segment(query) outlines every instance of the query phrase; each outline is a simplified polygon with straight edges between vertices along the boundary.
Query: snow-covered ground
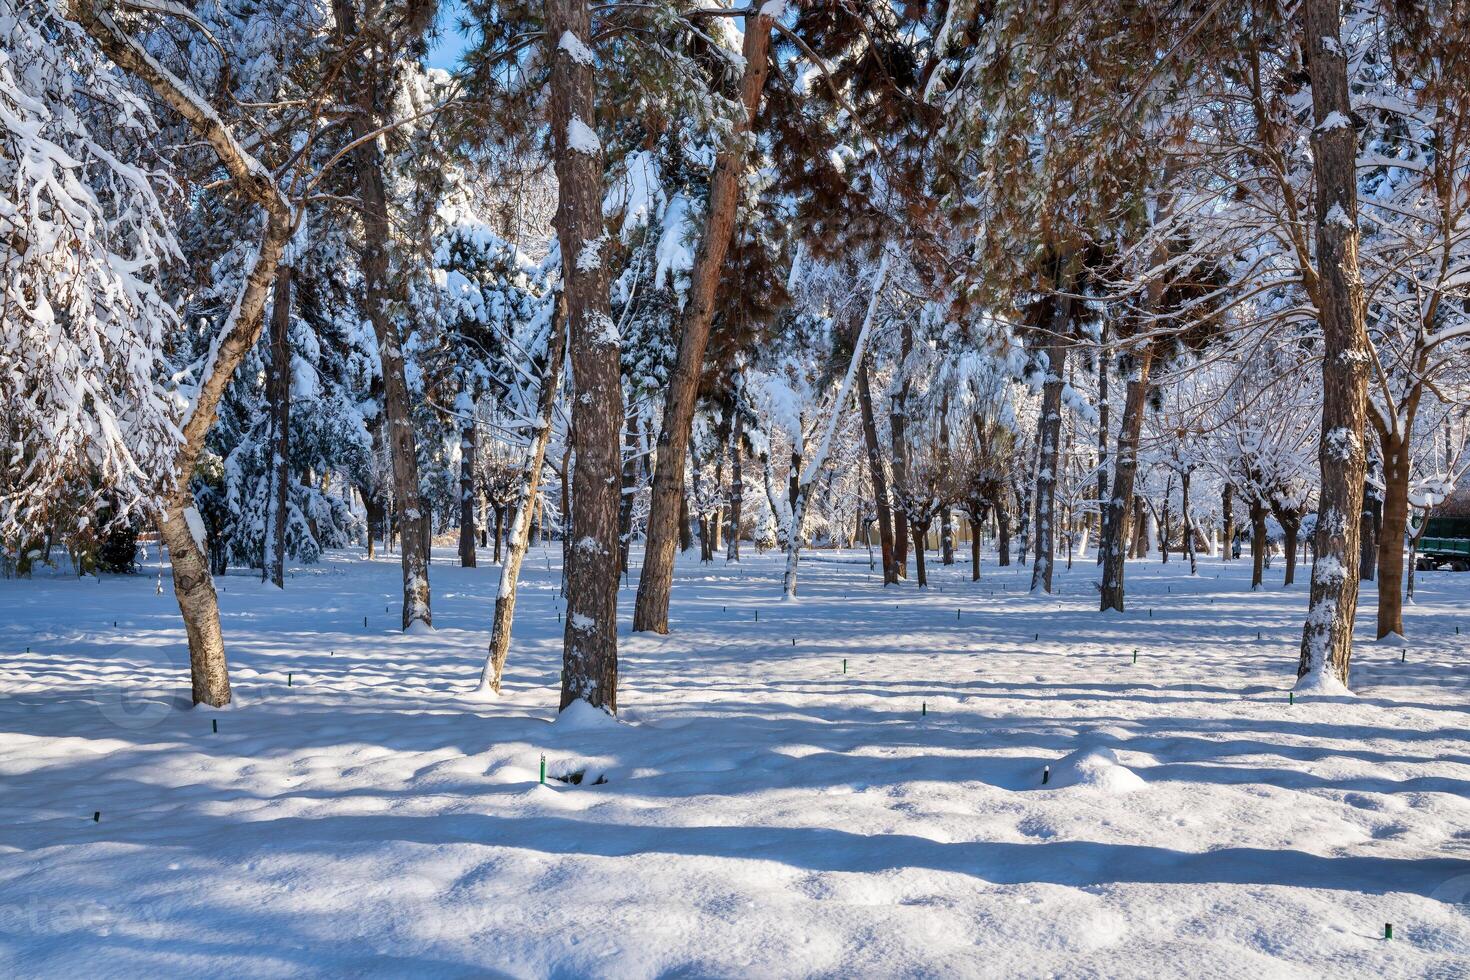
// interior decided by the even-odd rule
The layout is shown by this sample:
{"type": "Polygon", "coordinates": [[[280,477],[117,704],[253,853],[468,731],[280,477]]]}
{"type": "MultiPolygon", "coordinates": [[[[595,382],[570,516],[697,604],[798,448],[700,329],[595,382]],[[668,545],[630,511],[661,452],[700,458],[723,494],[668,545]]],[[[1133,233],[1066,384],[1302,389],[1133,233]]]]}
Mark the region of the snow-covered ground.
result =
{"type": "Polygon", "coordinates": [[[560,648],[556,547],[529,558],[503,699],[473,702],[498,570],[433,566],[435,634],[398,634],[398,563],[346,555],[295,572],[282,593],[232,574],[221,598],[238,704],[226,711],[187,710],[187,665],[180,621],[167,578],[52,579],[0,582],[0,976],[587,975],[1466,976],[1470,956],[1470,574],[1421,574],[1406,651],[1370,643],[1373,589],[1365,590],[1351,701],[1289,700],[1305,592],[1247,589],[1249,563],[1129,564],[1130,612],[1098,615],[1091,562],[1061,574],[1062,595],[1036,599],[1022,592],[1025,570],[931,566],[934,588],[882,588],[860,553],[811,552],[802,564],[800,602],[780,603],[780,556],[749,556],[741,566],[680,564],[670,637],[623,635],[619,723],[555,716],[560,648]],[[537,780],[543,754],[551,777],[583,771],[581,785],[537,780]]]}

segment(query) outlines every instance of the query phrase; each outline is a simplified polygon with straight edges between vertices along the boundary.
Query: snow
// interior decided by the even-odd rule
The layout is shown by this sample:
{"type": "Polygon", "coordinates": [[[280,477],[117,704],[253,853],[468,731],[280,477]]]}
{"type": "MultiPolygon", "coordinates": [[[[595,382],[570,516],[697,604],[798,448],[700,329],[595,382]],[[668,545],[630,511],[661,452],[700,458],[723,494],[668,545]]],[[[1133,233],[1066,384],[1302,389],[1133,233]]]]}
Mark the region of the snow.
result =
{"type": "Polygon", "coordinates": [[[183,515],[192,538],[201,551],[207,552],[206,540],[207,536],[205,526],[199,511],[194,507],[190,506],[183,509],[183,515]]]}
{"type": "Polygon", "coordinates": [[[574,115],[568,122],[567,131],[567,143],[570,151],[591,155],[595,155],[601,152],[602,148],[600,141],[595,132],[579,117],[574,115]]]}
{"type": "Polygon", "coordinates": [[[595,57],[590,49],[570,30],[564,30],[558,41],[558,49],[567,52],[573,61],[579,65],[586,67],[595,67],[595,57]]]}
{"type": "Polygon", "coordinates": [[[284,592],[256,589],[246,569],[218,581],[236,699],[231,711],[188,710],[187,653],[171,588],[156,596],[153,575],[0,581],[0,975],[453,975],[1462,976],[1470,952],[1469,652],[1453,627],[1470,628],[1470,575],[1420,571],[1417,603],[1405,610],[1408,651],[1373,644],[1374,583],[1365,583],[1350,697],[1297,697],[1291,702],[1304,601],[1270,573],[1264,591],[1249,592],[1249,563],[1129,562],[1129,612],[1099,616],[1091,562],[1057,570],[1058,597],[1027,597],[1028,567],[997,569],[987,549],[979,584],[965,566],[930,566],[933,588],[881,587],[862,552],[807,551],[800,604],[781,604],[781,555],[748,553],[740,566],[679,561],[668,636],[625,632],[637,581],[620,591],[620,722],[582,705],[557,715],[561,645],[560,542],[527,555],[502,697],[476,694],[499,570],[455,567],[452,549],[435,552],[434,634],[399,632],[400,560],[332,552],[322,564],[295,568],[284,592]]]}

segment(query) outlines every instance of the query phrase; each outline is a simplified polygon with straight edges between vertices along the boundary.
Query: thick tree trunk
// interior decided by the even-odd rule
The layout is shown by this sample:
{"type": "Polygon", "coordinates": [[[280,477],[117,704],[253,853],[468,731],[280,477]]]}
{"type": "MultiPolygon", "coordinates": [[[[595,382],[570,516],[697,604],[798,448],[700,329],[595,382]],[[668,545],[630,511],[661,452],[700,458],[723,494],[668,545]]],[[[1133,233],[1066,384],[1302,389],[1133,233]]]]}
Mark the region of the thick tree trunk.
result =
{"type": "Polygon", "coordinates": [[[527,454],[521,470],[505,561],[501,568],[487,660],[481,675],[480,687],[499,693],[510,641],[517,594],[519,572],[530,543],[531,520],[538,500],[540,480],[552,428],[556,394],[566,347],[566,318],[564,297],[558,295],[547,344],[547,358],[537,402],[536,420],[527,454]]]}
{"type": "Polygon", "coordinates": [[[617,709],[617,660],[616,605],[618,582],[619,437],[624,417],[616,327],[610,316],[606,269],[598,252],[604,240],[602,212],[604,152],[590,131],[597,121],[594,67],[573,54],[592,41],[588,0],[549,0],[545,5],[545,57],[551,64],[550,102],[553,156],[559,191],[554,224],[563,256],[580,258],[563,264],[572,379],[573,510],[567,579],[568,588],[561,709],[580,699],[614,714],[617,709]],[[567,34],[579,44],[562,41],[567,34]]]}
{"type": "Polygon", "coordinates": [[[367,525],[367,558],[374,558],[376,540],[386,540],[387,530],[387,515],[386,508],[380,493],[375,490],[364,493],[363,502],[367,525]]]}
{"type": "Polygon", "coordinates": [[[737,409],[734,415],[731,448],[732,476],[728,498],[729,526],[729,535],[726,556],[727,562],[740,562],[740,540],[741,534],[744,486],[743,481],[743,416],[737,409]]]}
{"type": "Polygon", "coordinates": [[[1107,501],[1108,514],[1104,524],[1105,538],[1099,547],[1105,554],[1103,574],[1100,595],[1102,612],[1111,609],[1121,612],[1125,610],[1125,569],[1134,527],[1132,504],[1138,464],[1138,448],[1151,368],[1154,354],[1152,345],[1148,345],[1140,352],[1127,383],[1124,409],[1117,440],[1111,494],[1107,501]]]}
{"type": "Polygon", "coordinates": [[[860,365],[857,379],[858,395],[870,476],[873,489],[878,522],[884,581],[885,585],[898,582],[898,574],[895,566],[893,516],[890,508],[888,488],[877,431],[868,367],[866,360],[860,365]]]}
{"type": "Polygon", "coordinates": [[[476,567],[476,509],[477,495],[474,465],[477,445],[477,428],[473,419],[463,420],[460,445],[461,453],[460,475],[459,556],[462,567],[476,567]]]}
{"type": "Polygon", "coordinates": [[[262,579],[271,581],[277,588],[284,588],[284,574],[289,478],[289,443],[291,372],[289,333],[291,299],[292,267],[283,263],[277,269],[270,326],[271,368],[268,400],[271,412],[270,479],[262,579]]]}
{"type": "Polygon", "coordinates": [[[1378,540],[1377,560],[1378,572],[1378,602],[1376,635],[1380,639],[1391,634],[1404,635],[1403,612],[1405,562],[1404,542],[1408,532],[1410,473],[1410,463],[1407,447],[1402,442],[1381,439],[1384,461],[1384,498],[1382,504],[1382,525],[1378,540]]]}
{"type": "Polygon", "coordinates": [[[1283,587],[1289,587],[1294,584],[1295,572],[1297,561],[1298,541],[1300,526],[1300,517],[1298,515],[1285,519],[1278,517],[1278,521],[1282,524],[1286,567],[1284,574],[1283,587]]]}
{"type": "Polygon", "coordinates": [[[668,611],[673,577],[675,528],[699,380],[715,311],[715,300],[722,267],[732,236],[747,151],[747,134],[758,110],[769,66],[769,49],[774,13],[763,8],[754,18],[747,17],[743,36],[741,98],[744,109],[717,154],[709,186],[706,224],[691,271],[690,288],[682,314],[676,363],[668,383],[662,427],[659,434],[644,561],[635,608],[633,630],[668,633],[668,611]]]}
{"type": "Polygon", "coordinates": [[[1303,47],[1308,53],[1315,126],[1311,134],[1314,164],[1318,313],[1323,339],[1321,432],[1318,455],[1321,474],[1311,593],[1303,634],[1298,674],[1309,684],[1320,675],[1332,675],[1347,684],[1358,592],[1358,524],[1366,465],[1364,438],[1370,353],[1365,329],[1366,309],[1358,258],[1357,135],[1352,124],[1345,53],[1341,40],[1341,5],[1339,0],[1303,0],[1303,47]]]}

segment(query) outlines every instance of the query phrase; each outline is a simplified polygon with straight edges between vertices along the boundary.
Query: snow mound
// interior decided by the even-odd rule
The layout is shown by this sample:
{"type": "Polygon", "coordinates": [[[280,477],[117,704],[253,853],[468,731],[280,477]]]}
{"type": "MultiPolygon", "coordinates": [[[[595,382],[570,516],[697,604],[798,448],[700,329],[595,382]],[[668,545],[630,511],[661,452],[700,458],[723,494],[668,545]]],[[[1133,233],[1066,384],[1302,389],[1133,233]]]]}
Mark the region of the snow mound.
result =
{"type": "Polygon", "coordinates": [[[1128,793],[1146,787],[1145,781],[1123,764],[1114,750],[1103,747],[1078,749],[1053,765],[1049,785],[1055,787],[1079,786],[1093,788],[1112,794],[1128,793]]]}
{"type": "Polygon", "coordinates": [[[405,635],[432,635],[435,631],[432,625],[420,619],[414,619],[404,630],[405,635]]]}
{"type": "Polygon", "coordinates": [[[594,730],[616,728],[620,723],[615,717],[603,709],[592,705],[588,702],[579,699],[574,701],[561,710],[554,722],[559,729],[570,731],[594,730]]]}
{"type": "Polygon", "coordinates": [[[1305,695],[1323,697],[1354,697],[1353,693],[1347,688],[1335,674],[1325,671],[1313,671],[1300,677],[1294,688],[1296,695],[1301,696],[1305,695]]]}
{"type": "Polygon", "coordinates": [[[500,694],[497,692],[488,684],[478,684],[464,695],[464,700],[472,702],[495,702],[500,700],[500,694]]]}
{"type": "Polygon", "coordinates": [[[1398,648],[1402,648],[1407,646],[1407,640],[1401,633],[1391,632],[1376,640],[1380,645],[1398,648]]]}

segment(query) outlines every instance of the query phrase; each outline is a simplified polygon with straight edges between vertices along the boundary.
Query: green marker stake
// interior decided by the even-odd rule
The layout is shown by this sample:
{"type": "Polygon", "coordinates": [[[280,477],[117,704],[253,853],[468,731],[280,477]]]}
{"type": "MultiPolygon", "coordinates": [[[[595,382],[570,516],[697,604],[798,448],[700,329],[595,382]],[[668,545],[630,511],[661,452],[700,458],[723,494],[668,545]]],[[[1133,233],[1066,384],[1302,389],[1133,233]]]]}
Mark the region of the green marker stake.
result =
{"type": "Polygon", "coordinates": [[[796,647],[796,638],[792,637],[792,647],[796,647]]]}
{"type": "Polygon", "coordinates": [[[847,660],[845,657],[842,662],[842,669],[844,674],[848,673],[847,672],[847,660]]]}
{"type": "Polygon", "coordinates": [[[288,671],[288,687],[292,686],[292,673],[288,671]]]}
{"type": "Polygon", "coordinates": [[[368,617],[364,616],[364,628],[367,628],[368,624],[368,617]]]}
{"type": "Polygon", "coordinates": [[[927,713],[927,706],[926,702],[921,702],[921,716],[925,716],[927,713]]]}
{"type": "Polygon", "coordinates": [[[1049,766],[1044,766],[1042,778],[1042,785],[1049,783],[1050,773],[1049,766]]]}
{"type": "Polygon", "coordinates": [[[956,615],[957,621],[960,620],[961,616],[961,611],[962,610],[958,609],[956,611],[956,615]]]}
{"type": "Polygon", "coordinates": [[[94,822],[100,822],[100,811],[94,811],[94,822]]]}
{"type": "Polygon", "coordinates": [[[1390,923],[1385,923],[1384,930],[1384,940],[1393,940],[1393,925],[1390,923]]]}
{"type": "Polygon", "coordinates": [[[1406,648],[1401,651],[1401,663],[1406,662],[1406,648]]]}
{"type": "Polygon", "coordinates": [[[544,754],[540,756],[540,777],[539,779],[540,785],[545,785],[546,773],[546,759],[544,754]]]}
{"type": "Polygon", "coordinates": [[[1133,664],[1137,665],[1136,664],[1138,659],[1138,652],[1136,648],[1133,652],[1133,664]]]}
{"type": "Polygon", "coordinates": [[[212,732],[217,734],[218,728],[217,719],[211,719],[212,723],[212,732]]]}
{"type": "Polygon", "coordinates": [[[1294,691],[1289,691],[1289,704],[1294,704],[1294,691]]]}

